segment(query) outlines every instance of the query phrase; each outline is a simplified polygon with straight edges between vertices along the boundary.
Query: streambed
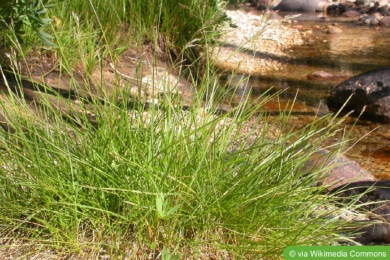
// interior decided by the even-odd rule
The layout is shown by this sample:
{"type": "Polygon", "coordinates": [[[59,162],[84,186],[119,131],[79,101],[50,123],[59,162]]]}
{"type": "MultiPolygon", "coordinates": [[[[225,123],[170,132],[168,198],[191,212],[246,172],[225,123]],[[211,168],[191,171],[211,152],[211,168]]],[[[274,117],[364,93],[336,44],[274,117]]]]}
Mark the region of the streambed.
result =
{"type": "MultiPolygon", "coordinates": [[[[284,49],[285,54],[270,56],[268,58],[276,60],[281,65],[276,69],[270,69],[259,72],[252,70],[250,78],[234,90],[233,99],[238,102],[245,95],[250,92],[253,100],[271,87],[276,91],[281,89],[283,93],[279,96],[281,104],[287,104],[296,98],[290,122],[293,127],[300,127],[312,121],[316,115],[322,115],[328,113],[326,100],[331,89],[344,80],[360,73],[379,68],[390,66],[390,28],[359,25],[350,18],[322,18],[317,14],[303,14],[290,20],[288,27],[297,29],[306,36],[303,43],[284,49]],[[309,76],[316,71],[323,71],[335,76],[327,79],[314,79],[309,76]],[[334,25],[341,29],[343,33],[331,34],[326,32],[328,27],[334,25]]],[[[377,124],[372,122],[350,118],[346,120],[345,125],[346,129],[351,129],[352,144],[364,136],[366,136],[356,143],[353,148],[347,151],[346,155],[381,179],[390,179],[390,125],[377,124]]],[[[239,82],[243,75],[237,74],[231,82],[239,82]]],[[[277,104],[268,104],[269,110],[278,109],[277,104]]],[[[284,17],[297,15],[290,13],[280,13],[284,17]]],[[[340,136],[330,141],[338,142],[343,134],[341,130],[340,136]]],[[[254,56],[260,58],[264,57],[257,51],[254,56]]],[[[256,15],[256,11],[251,10],[249,14],[256,15]]]]}

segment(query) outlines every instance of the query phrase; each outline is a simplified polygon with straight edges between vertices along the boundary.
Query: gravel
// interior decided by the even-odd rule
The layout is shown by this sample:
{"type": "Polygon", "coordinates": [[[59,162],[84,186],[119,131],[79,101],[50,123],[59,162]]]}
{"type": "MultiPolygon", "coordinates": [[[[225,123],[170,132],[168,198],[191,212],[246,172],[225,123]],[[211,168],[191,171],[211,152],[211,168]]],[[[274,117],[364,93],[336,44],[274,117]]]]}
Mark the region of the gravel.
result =
{"type": "Polygon", "coordinates": [[[214,50],[212,57],[217,66],[223,69],[236,71],[247,74],[258,74],[262,75],[266,72],[272,70],[280,70],[283,66],[280,61],[288,59],[289,55],[285,50],[292,46],[303,44],[303,35],[297,30],[287,26],[282,22],[289,19],[277,20],[269,19],[269,14],[256,15],[239,10],[233,11],[227,10],[226,14],[232,21],[223,28],[223,33],[219,40],[220,45],[214,50]]]}

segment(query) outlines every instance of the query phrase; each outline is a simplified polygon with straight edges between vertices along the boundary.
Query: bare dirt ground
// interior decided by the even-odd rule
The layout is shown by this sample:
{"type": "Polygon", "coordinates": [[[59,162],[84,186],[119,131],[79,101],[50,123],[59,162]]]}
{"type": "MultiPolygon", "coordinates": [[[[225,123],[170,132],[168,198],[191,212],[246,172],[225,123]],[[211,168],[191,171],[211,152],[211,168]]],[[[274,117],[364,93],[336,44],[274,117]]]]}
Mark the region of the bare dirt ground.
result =
{"type": "MultiPolygon", "coordinates": [[[[18,83],[10,73],[3,73],[7,80],[0,81],[1,99],[6,102],[5,96],[9,96],[10,91],[21,94],[30,106],[32,110],[36,110],[36,106],[44,105],[47,100],[66,117],[71,117],[86,113],[90,121],[94,124],[95,120],[93,112],[88,110],[90,100],[95,99],[101,100],[102,105],[109,100],[116,100],[121,101],[121,94],[126,93],[131,96],[131,102],[138,103],[142,102],[146,105],[151,102],[155,102],[164,95],[182,95],[183,106],[190,104],[192,97],[192,87],[189,83],[179,78],[173,69],[161,60],[154,62],[153,51],[150,46],[144,46],[143,50],[134,50],[130,49],[125,52],[115,61],[105,60],[101,66],[97,66],[90,75],[83,71],[80,66],[69,73],[60,70],[59,60],[46,53],[31,52],[24,61],[19,63],[19,70],[23,80],[18,83]]],[[[4,128],[10,129],[4,112],[0,110],[0,125],[4,128]]]]}

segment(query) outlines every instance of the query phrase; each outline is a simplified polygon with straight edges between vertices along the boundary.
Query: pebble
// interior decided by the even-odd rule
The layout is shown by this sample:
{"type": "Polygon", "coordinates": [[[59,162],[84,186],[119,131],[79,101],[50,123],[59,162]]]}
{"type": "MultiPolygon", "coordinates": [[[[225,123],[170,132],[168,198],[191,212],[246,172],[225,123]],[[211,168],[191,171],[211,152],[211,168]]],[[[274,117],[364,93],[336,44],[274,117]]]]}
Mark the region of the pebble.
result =
{"type": "Polygon", "coordinates": [[[325,31],[329,34],[339,34],[343,32],[342,29],[338,28],[340,27],[334,26],[328,26],[327,30],[325,31]]]}

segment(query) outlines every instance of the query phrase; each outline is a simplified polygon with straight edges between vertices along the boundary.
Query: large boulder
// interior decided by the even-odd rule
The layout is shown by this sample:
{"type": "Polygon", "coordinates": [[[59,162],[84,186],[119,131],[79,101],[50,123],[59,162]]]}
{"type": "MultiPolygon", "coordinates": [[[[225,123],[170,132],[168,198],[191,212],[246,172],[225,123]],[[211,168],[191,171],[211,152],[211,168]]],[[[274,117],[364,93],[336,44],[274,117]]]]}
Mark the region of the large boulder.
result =
{"type": "Polygon", "coordinates": [[[282,0],[276,7],[275,9],[278,10],[282,11],[301,12],[315,12],[316,10],[320,10],[324,8],[324,6],[328,4],[328,0],[282,0]]]}
{"type": "Polygon", "coordinates": [[[384,69],[375,70],[364,73],[353,77],[341,83],[332,90],[327,102],[328,106],[331,111],[339,111],[342,107],[344,112],[352,112],[353,115],[360,115],[362,112],[362,117],[369,120],[384,123],[390,123],[390,68],[382,68],[384,69]]]}

